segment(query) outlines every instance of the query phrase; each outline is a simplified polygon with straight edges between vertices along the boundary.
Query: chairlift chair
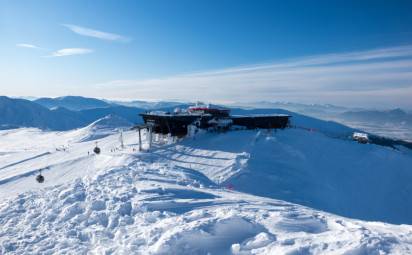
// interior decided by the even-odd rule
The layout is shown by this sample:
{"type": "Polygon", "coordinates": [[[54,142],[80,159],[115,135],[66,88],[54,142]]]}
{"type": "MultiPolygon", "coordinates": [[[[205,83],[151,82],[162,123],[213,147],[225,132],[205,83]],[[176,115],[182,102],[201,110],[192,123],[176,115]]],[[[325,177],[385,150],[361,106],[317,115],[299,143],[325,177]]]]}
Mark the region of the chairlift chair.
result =
{"type": "Polygon", "coordinates": [[[96,141],[96,145],[94,149],[93,150],[94,153],[96,154],[100,154],[101,150],[98,146],[96,141]]]}
{"type": "Polygon", "coordinates": [[[36,181],[39,183],[43,183],[45,179],[43,175],[41,174],[41,170],[39,170],[39,173],[36,177],[36,181]]]}

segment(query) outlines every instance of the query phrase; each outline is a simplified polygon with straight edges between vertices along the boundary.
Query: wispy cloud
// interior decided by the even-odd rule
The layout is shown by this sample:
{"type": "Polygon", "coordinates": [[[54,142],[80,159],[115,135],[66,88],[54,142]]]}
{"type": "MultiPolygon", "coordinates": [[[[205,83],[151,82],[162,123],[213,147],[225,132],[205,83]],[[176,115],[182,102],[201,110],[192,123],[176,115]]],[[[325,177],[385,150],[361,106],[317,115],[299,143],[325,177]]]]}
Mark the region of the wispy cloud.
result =
{"type": "Polygon", "coordinates": [[[92,49],[82,48],[64,48],[66,49],[61,49],[51,53],[52,54],[48,57],[59,57],[75,55],[80,55],[92,53],[93,51],[92,49]]]}
{"type": "Polygon", "coordinates": [[[36,46],[36,45],[24,43],[20,43],[15,45],[18,47],[25,48],[33,49],[44,50],[44,48],[36,46]]]}
{"type": "Polygon", "coordinates": [[[62,24],[63,26],[80,35],[85,36],[97,38],[102,40],[113,41],[127,42],[131,41],[131,39],[127,37],[120,35],[112,33],[105,32],[93,29],[75,25],[69,24],[62,24]]]}
{"type": "Polygon", "coordinates": [[[199,100],[221,102],[246,102],[266,100],[271,101],[279,100],[352,104],[350,103],[361,104],[376,100],[389,103],[410,104],[412,107],[412,58],[412,46],[397,47],[345,53],[331,54],[284,60],[273,63],[238,67],[154,79],[140,80],[120,80],[112,81],[96,86],[102,90],[102,96],[147,98],[148,99],[164,99],[199,100]],[[398,102],[394,100],[396,94],[398,102]]]}
{"type": "MultiPolygon", "coordinates": [[[[59,57],[75,55],[81,55],[85,54],[92,53],[94,50],[86,48],[66,48],[58,50],[50,53],[50,55],[44,57],[59,57]]],[[[18,47],[31,49],[40,50],[49,50],[32,44],[22,43],[20,43],[15,45],[18,47]]]]}

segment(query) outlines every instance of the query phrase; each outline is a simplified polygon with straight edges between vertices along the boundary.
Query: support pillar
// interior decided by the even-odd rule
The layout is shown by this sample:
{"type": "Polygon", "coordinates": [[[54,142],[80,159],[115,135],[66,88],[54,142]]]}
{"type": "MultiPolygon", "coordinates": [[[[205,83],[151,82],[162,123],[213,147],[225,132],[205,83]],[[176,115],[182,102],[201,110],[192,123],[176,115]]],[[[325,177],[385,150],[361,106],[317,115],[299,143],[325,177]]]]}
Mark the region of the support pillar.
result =
{"type": "Polygon", "coordinates": [[[141,132],[141,128],[138,128],[139,142],[139,151],[142,151],[142,145],[141,132]]]}
{"type": "Polygon", "coordinates": [[[151,149],[152,145],[152,126],[149,126],[149,149],[151,149]]]}

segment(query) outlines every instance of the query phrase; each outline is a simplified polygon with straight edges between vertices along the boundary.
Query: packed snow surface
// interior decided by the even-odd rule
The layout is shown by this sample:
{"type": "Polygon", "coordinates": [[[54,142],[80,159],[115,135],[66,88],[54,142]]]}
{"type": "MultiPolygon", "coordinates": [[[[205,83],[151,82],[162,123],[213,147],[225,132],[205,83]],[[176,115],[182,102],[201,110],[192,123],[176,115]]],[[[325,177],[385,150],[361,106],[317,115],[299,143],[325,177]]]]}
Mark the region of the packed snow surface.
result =
{"type": "MultiPolygon", "coordinates": [[[[257,131],[236,131],[225,133],[208,133],[177,141],[156,138],[151,150],[139,152],[138,136],[135,131],[123,132],[125,147],[120,149],[119,132],[106,133],[101,137],[93,136],[99,129],[94,125],[86,128],[64,132],[46,132],[35,129],[0,130],[0,254],[264,254],[412,254],[412,227],[411,174],[412,154],[404,150],[398,150],[332,138],[320,133],[299,129],[289,129],[275,132],[257,131]],[[46,180],[43,184],[36,183],[35,177],[40,169],[46,180]],[[92,151],[97,141],[102,153],[96,156],[92,151]],[[402,224],[398,225],[381,222],[377,220],[402,224]]],[[[147,134],[143,133],[143,148],[148,149],[147,134]]]]}

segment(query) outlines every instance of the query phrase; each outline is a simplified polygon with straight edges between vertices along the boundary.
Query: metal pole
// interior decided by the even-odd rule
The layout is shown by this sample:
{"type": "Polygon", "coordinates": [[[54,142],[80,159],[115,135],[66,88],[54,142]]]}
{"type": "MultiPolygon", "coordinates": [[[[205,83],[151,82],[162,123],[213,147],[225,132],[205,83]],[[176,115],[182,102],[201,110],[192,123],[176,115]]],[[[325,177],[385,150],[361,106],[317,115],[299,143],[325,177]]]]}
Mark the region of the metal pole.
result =
{"type": "Polygon", "coordinates": [[[123,131],[120,131],[120,135],[119,140],[120,140],[121,148],[124,149],[124,144],[123,135],[123,131]]]}
{"type": "Polygon", "coordinates": [[[152,143],[152,127],[150,124],[149,129],[149,149],[151,149],[152,143]]]}
{"type": "Polygon", "coordinates": [[[139,126],[138,130],[139,136],[139,151],[142,151],[142,145],[141,134],[141,130],[139,126]]]}

